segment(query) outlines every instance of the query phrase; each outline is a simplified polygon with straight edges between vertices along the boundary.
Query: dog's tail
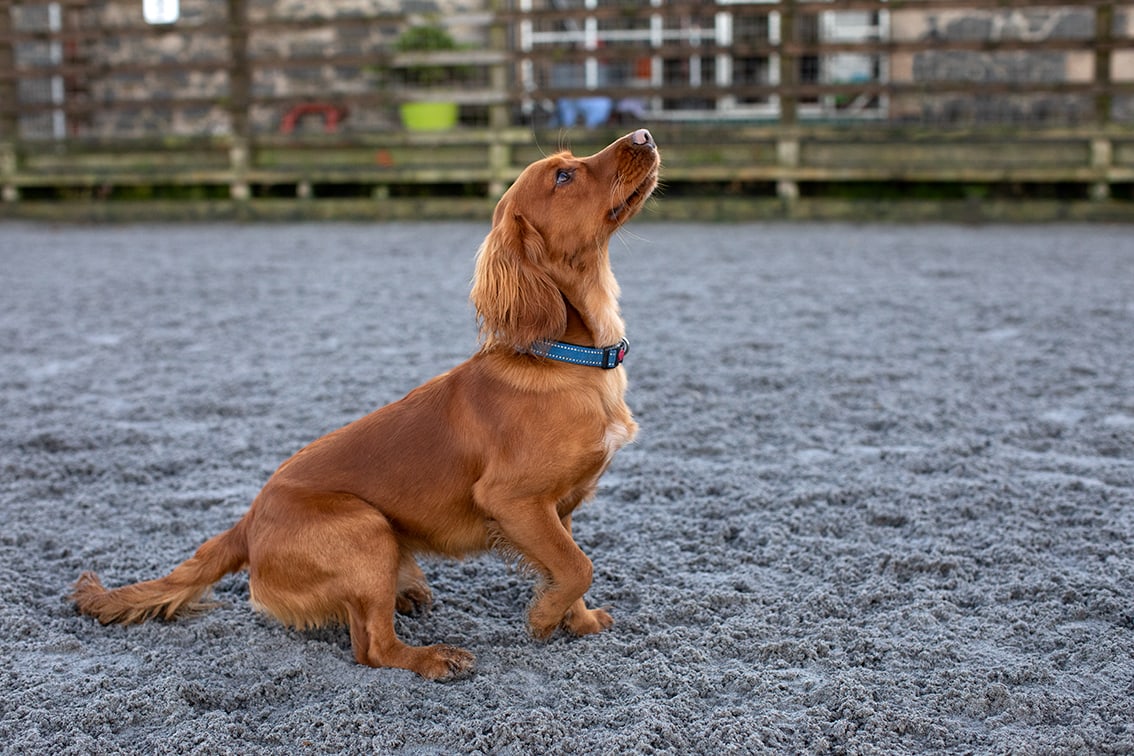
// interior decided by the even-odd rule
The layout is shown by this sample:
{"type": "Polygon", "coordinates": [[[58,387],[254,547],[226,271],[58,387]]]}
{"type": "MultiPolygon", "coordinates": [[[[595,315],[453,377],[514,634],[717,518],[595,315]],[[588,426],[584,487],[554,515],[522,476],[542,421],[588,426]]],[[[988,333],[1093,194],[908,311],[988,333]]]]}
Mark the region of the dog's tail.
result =
{"type": "Polygon", "coordinates": [[[248,550],[243,519],[229,530],[206,541],[194,554],[165,577],[107,590],[94,572],[84,572],[77,581],[70,596],[80,612],[94,617],[104,624],[115,623],[128,624],[139,623],[157,617],[171,619],[179,615],[207,608],[200,600],[213,584],[225,575],[243,568],[247,564],[248,550]]]}

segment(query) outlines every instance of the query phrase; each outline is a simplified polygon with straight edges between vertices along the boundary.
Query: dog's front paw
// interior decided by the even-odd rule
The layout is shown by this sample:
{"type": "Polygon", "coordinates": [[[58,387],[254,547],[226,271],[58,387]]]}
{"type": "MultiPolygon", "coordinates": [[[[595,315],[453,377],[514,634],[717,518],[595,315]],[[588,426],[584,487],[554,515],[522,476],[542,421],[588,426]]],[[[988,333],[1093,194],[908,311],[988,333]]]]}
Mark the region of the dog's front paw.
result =
{"type": "Polygon", "coordinates": [[[538,640],[545,640],[551,636],[562,623],[565,615],[562,610],[550,605],[545,598],[533,604],[528,613],[528,624],[531,635],[538,640]]]}
{"type": "Polygon", "coordinates": [[[573,635],[579,636],[597,633],[609,628],[613,623],[613,619],[607,610],[600,609],[589,609],[584,608],[569,610],[562,618],[554,619],[542,615],[538,612],[533,610],[529,617],[529,625],[531,633],[536,639],[545,640],[558,628],[562,627],[573,635]]]}
{"type": "Polygon", "coordinates": [[[600,632],[607,629],[613,625],[613,617],[604,609],[587,609],[581,612],[569,611],[563,621],[563,625],[570,633],[579,636],[600,632]]]}

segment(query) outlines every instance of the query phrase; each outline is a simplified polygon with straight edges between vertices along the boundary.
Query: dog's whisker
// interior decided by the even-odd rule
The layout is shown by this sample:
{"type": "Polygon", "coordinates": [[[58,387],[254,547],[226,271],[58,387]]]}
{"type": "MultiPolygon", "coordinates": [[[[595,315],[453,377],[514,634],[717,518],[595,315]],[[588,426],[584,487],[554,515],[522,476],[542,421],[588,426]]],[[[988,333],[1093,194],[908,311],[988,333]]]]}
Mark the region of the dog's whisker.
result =
{"type": "Polygon", "coordinates": [[[633,230],[622,227],[616,237],[615,237],[622,246],[628,251],[633,251],[633,248],[628,244],[627,239],[631,238],[637,241],[645,242],[649,239],[633,230]]]}
{"type": "Polygon", "coordinates": [[[533,121],[530,129],[533,141],[540,155],[545,158],[548,156],[541,143],[533,121]]]}

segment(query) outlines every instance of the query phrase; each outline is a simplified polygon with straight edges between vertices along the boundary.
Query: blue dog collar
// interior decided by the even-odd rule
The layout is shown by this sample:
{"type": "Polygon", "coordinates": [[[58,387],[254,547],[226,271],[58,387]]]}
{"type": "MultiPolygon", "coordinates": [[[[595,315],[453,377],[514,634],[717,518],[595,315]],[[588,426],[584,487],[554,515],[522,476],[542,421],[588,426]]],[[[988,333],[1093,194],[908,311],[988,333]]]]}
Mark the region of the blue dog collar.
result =
{"type": "Polygon", "coordinates": [[[620,366],[629,350],[629,342],[625,338],[613,346],[593,348],[555,341],[539,341],[534,343],[530,349],[532,354],[574,364],[607,369],[612,369],[620,366]]]}

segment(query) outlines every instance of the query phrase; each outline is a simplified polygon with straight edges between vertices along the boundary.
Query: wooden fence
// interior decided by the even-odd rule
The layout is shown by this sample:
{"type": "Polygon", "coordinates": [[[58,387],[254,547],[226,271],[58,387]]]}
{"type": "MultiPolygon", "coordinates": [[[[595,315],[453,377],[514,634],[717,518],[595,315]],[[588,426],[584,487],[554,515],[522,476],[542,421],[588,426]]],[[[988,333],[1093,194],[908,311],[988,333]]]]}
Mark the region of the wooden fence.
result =
{"type": "Polygon", "coordinates": [[[316,2],[308,16],[280,15],[271,0],[181,0],[178,21],[156,25],[144,23],[139,0],[0,1],[0,192],[8,215],[42,200],[195,200],[242,205],[336,199],[364,214],[411,200],[416,214],[438,197],[437,214],[465,206],[480,214],[529,161],[567,141],[577,153],[596,148],[633,125],[647,124],[663,146],[668,197],[682,199],[706,195],[739,203],[767,200],[789,210],[816,198],[1034,198],[1094,201],[1123,216],[1134,197],[1134,2],[1086,1],[1045,5],[1010,0],[804,0],[622,3],[604,0],[486,0],[482,10],[427,18],[394,14],[335,15],[316,2]],[[463,44],[443,53],[397,52],[395,43],[404,28],[439,19],[463,44]],[[417,101],[454,103],[459,123],[446,130],[410,131],[398,119],[399,105],[417,101]]]}

